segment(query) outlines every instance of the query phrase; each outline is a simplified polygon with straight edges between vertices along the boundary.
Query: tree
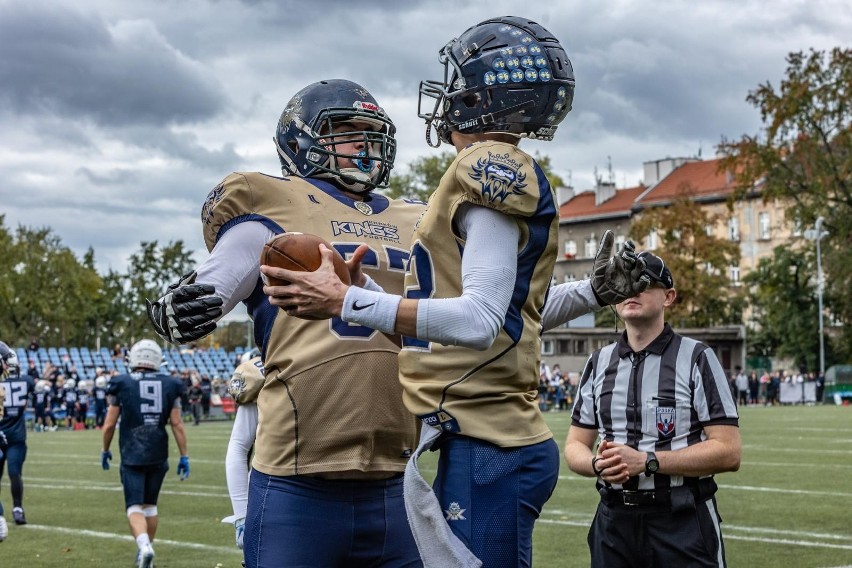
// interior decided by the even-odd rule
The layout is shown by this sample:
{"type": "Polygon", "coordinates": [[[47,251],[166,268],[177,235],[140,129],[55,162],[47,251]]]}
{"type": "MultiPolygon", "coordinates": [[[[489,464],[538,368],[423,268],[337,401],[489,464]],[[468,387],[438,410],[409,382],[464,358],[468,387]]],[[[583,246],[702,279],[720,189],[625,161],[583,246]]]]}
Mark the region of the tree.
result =
{"type": "Polygon", "coordinates": [[[738,290],[730,288],[726,268],[739,263],[739,247],[738,243],[708,235],[707,229],[723,219],[723,213],[712,214],[693,199],[688,186],[681,188],[681,195],[669,206],[643,210],[633,221],[629,231],[632,239],[640,243],[653,229],[661,241],[661,249],[665,251],[663,257],[673,274],[677,291],[677,299],[674,306],[667,311],[667,320],[677,327],[703,327],[740,322],[744,303],[742,295],[738,290]]]}
{"type": "Polygon", "coordinates": [[[801,52],[789,54],[786,76],[777,89],[767,82],[748,94],[747,101],[759,109],[764,126],[761,134],[744,136],[738,141],[723,141],[719,148],[727,155],[719,166],[734,173],[737,190],[733,198],[740,199],[757,187],[765,200],[778,200],[787,205],[787,217],[805,228],[812,226],[820,215],[829,234],[822,242],[822,253],[827,282],[826,304],[834,316],[844,324],[838,331],[834,347],[847,359],[852,359],[852,264],[847,261],[847,252],[852,244],[852,110],[852,48],[834,48],[827,57],[825,52],[811,50],[807,55],[801,52]]]}
{"type": "Polygon", "coordinates": [[[10,345],[25,344],[34,335],[47,345],[85,344],[90,331],[89,309],[97,300],[101,279],[94,267],[94,258],[91,250],[82,264],[49,228],[37,229],[19,226],[13,237],[4,226],[5,216],[0,216],[0,244],[4,252],[4,262],[0,268],[0,337],[10,345]]]}
{"type": "MultiPolygon", "coordinates": [[[[418,158],[409,164],[405,172],[392,175],[390,182],[390,186],[385,192],[390,198],[406,198],[427,201],[429,197],[437,188],[441,179],[454,160],[457,154],[453,151],[444,151],[436,155],[432,155],[418,158]]],[[[551,159],[536,152],[534,157],[548,179],[552,188],[562,187],[564,183],[561,177],[554,173],[551,168],[551,159]]]]}
{"type": "Polygon", "coordinates": [[[814,268],[815,260],[811,254],[804,255],[782,246],[775,248],[773,257],[761,259],[756,268],[744,278],[744,282],[752,287],[751,301],[753,324],[749,326],[749,339],[748,348],[750,356],[765,357],[781,356],[793,359],[797,367],[809,369],[818,368],[819,339],[815,323],[817,319],[817,301],[815,295],[816,276],[814,268]]]}

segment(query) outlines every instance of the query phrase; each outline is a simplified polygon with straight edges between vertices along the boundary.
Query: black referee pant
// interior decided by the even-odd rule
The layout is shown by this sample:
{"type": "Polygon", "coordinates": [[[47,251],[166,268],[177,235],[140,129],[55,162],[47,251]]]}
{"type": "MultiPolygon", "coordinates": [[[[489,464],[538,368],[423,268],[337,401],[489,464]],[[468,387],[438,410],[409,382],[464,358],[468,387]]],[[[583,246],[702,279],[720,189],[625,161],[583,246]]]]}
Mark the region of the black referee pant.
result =
{"type": "Polygon", "coordinates": [[[618,502],[619,491],[610,491],[610,498],[604,498],[599,504],[588,537],[592,568],[726,567],[724,548],[720,528],[721,521],[714,496],[697,503],[688,487],[680,487],[672,490],[672,502],[663,504],[637,505],[627,505],[618,502]]]}

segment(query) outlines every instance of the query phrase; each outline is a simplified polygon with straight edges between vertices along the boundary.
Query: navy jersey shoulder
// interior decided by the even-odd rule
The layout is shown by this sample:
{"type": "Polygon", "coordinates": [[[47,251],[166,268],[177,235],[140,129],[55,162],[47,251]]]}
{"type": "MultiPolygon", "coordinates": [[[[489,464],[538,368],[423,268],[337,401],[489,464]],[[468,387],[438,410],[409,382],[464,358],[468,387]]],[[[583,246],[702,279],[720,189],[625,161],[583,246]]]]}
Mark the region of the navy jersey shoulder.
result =
{"type": "Polygon", "coordinates": [[[24,441],[26,437],[25,411],[29,397],[34,391],[34,380],[28,375],[23,375],[18,377],[8,378],[2,383],[5,393],[4,402],[4,415],[0,423],[0,429],[9,444],[24,441]]]}

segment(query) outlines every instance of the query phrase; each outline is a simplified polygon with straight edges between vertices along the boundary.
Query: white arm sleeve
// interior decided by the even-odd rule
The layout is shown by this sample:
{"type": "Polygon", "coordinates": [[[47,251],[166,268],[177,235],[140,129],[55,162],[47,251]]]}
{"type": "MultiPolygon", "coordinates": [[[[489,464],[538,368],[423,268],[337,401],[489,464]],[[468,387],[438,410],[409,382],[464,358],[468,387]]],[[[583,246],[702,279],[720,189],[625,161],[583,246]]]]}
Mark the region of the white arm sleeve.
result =
{"type": "Polygon", "coordinates": [[[550,330],[575,318],[590,312],[602,309],[593,293],[590,280],[583,280],[558,285],[551,287],[549,293],[547,301],[542,314],[542,327],[544,331],[550,330]]]}
{"type": "Polygon", "coordinates": [[[225,459],[226,481],[234,515],[237,519],[246,517],[248,490],[248,479],[249,475],[248,456],[250,450],[254,443],[258,421],[257,403],[238,405],[225,459]]]}
{"type": "MultiPolygon", "coordinates": [[[[512,217],[484,207],[470,205],[460,208],[456,221],[461,236],[466,239],[462,262],[462,295],[456,298],[419,300],[417,314],[417,337],[424,340],[482,350],[488,348],[497,336],[504,322],[514,289],[517,270],[517,253],[520,230],[512,217]]],[[[385,302],[373,292],[353,286],[347,291],[342,312],[342,320],[379,329],[393,326],[400,296],[386,295],[385,302]],[[356,310],[352,309],[356,303],[366,307],[356,310]]]]}
{"type": "Polygon", "coordinates": [[[255,288],[259,276],[260,256],[264,245],[276,234],[260,222],[254,221],[247,221],[232,227],[219,239],[208,257],[197,270],[195,283],[214,285],[215,295],[221,297],[224,303],[222,307],[223,316],[228,313],[241,301],[247,298],[255,288]]]}

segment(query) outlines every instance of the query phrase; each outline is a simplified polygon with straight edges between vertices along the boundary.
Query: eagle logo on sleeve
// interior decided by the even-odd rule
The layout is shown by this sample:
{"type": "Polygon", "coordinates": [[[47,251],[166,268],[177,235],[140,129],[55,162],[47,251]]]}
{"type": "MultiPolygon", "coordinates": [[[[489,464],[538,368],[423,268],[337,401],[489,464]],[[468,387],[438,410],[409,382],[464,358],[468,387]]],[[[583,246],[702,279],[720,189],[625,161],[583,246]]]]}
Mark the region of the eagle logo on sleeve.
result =
{"type": "Polygon", "coordinates": [[[526,174],[521,171],[522,164],[510,157],[509,153],[503,154],[496,154],[489,151],[487,158],[483,157],[477,160],[477,164],[472,167],[472,173],[467,174],[474,180],[480,182],[483,199],[492,203],[498,202],[502,203],[510,195],[524,195],[526,174]]]}
{"type": "Polygon", "coordinates": [[[213,216],[213,211],[215,207],[222,199],[224,195],[224,184],[221,183],[213,189],[208,195],[202,208],[201,219],[205,225],[210,223],[213,216]]]}

